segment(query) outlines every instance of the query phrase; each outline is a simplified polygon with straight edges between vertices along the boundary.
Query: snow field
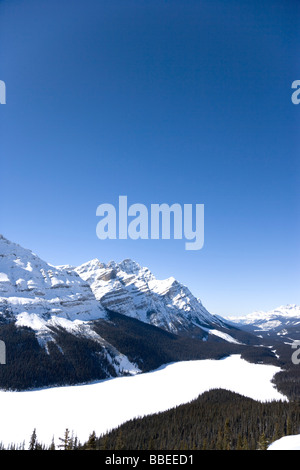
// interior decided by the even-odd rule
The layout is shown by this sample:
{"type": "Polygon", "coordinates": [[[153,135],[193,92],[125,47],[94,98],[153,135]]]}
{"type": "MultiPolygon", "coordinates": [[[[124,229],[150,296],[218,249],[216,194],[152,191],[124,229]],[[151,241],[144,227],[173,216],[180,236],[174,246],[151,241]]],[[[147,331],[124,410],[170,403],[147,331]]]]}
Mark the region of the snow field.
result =
{"type": "Polygon", "coordinates": [[[67,427],[82,443],[86,441],[93,430],[99,435],[135,417],[139,417],[167,410],[195,399],[198,395],[215,388],[222,388],[236,392],[259,401],[286,400],[274,387],[271,381],[274,375],[279,371],[277,367],[259,364],[251,364],[245,361],[237,354],[222,360],[202,360],[173,363],[162,367],[155,371],[128,377],[122,377],[84,385],[60,387],[20,392],[0,391],[1,413],[0,441],[5,445],[12,443],[18,444],[24,441],[27,447],[32,431],[36,427],[38,441],[48,445],[54,438],[56,445],[67,427]]]}

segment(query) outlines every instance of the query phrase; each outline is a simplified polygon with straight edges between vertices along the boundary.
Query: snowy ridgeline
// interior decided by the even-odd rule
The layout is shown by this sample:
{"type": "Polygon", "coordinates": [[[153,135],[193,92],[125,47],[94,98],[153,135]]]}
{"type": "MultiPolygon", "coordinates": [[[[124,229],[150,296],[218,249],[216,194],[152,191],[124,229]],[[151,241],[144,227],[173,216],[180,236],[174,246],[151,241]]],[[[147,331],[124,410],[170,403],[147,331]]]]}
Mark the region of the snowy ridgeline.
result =
{"type": "Polygon", "coordinates": [[[267,312],[262,311],[254,312],[250,314],[244,316],[236,317],[229,317],[226,319],[238,325],[244,325],[253,326],[260,330],[267,331],[281,328],[287,325],[293,326],[300,325],[300,306],[296,305],[286,305],[267,312]]]}
{"type": "Polygon", "coordinates": [[[31,251],[11,242],[0,235],[0,313],[14,315],[21,326],[28,326],[36,330],[45,327],[45,321],[53,318],[86,321],[104,318],[107,309],[126,315],[175,333],[179,330],[201,325],[218,327],[223,325],[223,321],[216,316],[210,314],[196,297],[187,288],[172,277],[165,280],[157,280],[151,272],[134,261],[127,259],[119,263],[112,261],[106,264],[101,263],[97,258],[78,267],[66,266],[53,266],[42,260],[31,251]]]}
{"type": "Polygon", "coordinates": [[[280,370],[273,366],[248,363],[237,355],[221,360],[207,360],[180,362],[164,366],[153,372],[127,377],[122,377],[86,385],[59,387],[23,392],[0,392],[1,412],[0,442],[7,446],[12,442],[17,444],[25,441],[26,446],[35,427],[40,442],[50,444],[53,437],[56,443],[68,427],[81,442],[85,442],[93,430],[99,435],[114,428],[131,419],[167,410],[181,404],[187,403],[206,391],[218,388],[223,388],[260,401],[287,400],[273,387],[272,378],[280,370]],[[12,418],[12,409],[14,416],[18,416],[18,422],[12,418]]]}

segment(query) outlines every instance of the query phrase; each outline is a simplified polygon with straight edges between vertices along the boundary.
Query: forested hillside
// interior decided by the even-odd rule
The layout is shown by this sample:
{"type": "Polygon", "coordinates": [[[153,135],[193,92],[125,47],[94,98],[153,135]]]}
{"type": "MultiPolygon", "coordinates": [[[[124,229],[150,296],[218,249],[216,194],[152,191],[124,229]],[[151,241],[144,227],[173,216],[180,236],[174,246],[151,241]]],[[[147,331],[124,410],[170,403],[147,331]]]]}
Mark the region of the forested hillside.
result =
{"type": "Polygon", "coordinates": [[[262,450],[267,449],[268,444],[286,435],[300,433],[300,402],[277,402],[261,403],[232,392],[220,389],[207,392],[191,403],[183,405],[165,412],[149,416],[142,419],[135,419],[128,422],[104,436],[97,438],[92,434],[89,441],[81,448],[85,449],[128,450],[262,450]]]}

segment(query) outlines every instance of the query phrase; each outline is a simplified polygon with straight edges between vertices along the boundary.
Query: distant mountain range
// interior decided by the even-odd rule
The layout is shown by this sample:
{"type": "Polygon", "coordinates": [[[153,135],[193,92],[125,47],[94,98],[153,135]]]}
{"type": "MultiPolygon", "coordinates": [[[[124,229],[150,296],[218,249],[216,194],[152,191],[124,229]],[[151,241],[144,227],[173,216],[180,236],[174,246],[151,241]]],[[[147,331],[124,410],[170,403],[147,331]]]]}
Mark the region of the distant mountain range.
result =
{"type": "MultiPolygon", "coordinates": [[[[7,365],[0,367],[0,388],[22,389],[52,385],[73,384],[148,371],[170,362],[195,359],[220,358],[237,353],[250,360],[276,364],[277,358],[269,343],[265,344],[260,334],[266,319],[263,315],[244,319],[226,319],[209,313],[200,301],[186,287],[172,277],[165,280],[157,280],[151,272],[134,261],[127,259],[119,263],[113,261],[105,265],[96,258],[78,267],[68,266],[53,266],[42,260],[31,251],[0,236],[0,339],[6,343],[7,365]]],[[[276,318],[286,319],[292,317],[282,311],[276,318]]],[[[275,319],[270,315],[269,321],[275,319]]]]}
{"type": "Polygon", "coordinates": [[[300,306],[294,305],[289,305],[285,306],[282,306],[268,312],[258,311],[245,316],[237,317],[229,317],[226,319],[249,331],[255,332],[256,334],[268,336],[276,334],[277,336],[281,337],[287,341],[290,340],[291,342],[300,338],[300,306]]]}

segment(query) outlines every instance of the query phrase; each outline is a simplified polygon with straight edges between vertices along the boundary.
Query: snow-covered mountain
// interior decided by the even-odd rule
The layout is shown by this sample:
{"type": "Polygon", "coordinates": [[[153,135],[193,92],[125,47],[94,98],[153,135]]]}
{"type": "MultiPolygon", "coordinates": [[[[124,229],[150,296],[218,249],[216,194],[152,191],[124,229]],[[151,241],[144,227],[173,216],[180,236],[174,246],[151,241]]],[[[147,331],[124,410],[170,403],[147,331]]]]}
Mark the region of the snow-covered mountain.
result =
{"type": "Polygon", "coordinates": [[[31,251],[9,241],[0,235],[0,310],[4,316],[13,315],[17,319],[17,324],[30,326],[34,327],[37,323],[56,318],[58,322],[62,319],[72,321],[97,319],[105,316],[105,312],[102,306],[96,299],[88,284],[73,270],[66,267],[55,267],[42,260],[31,251]]]}
{"type": "Polygon", "coordinates": [[[196,327],[215,328],[224,326],[224,322],[219,318],[209,313],[202,304],[200,300],[193,296],[189,289],[180,283],[173,277],[163,280],[157,280],[153,274],[146,268],[131,260],[127,259],[118,264],[113,261],[107,264],[101,263],[97,258],[75,269],[76,273],[89,284],[95,296],[104,308],[129,316],[164,329],[175,334],[196,327]]]}
{"type": "Polygon", "coordinates": [[[12,312],[20,321],[24,313],[37,314],[44,318],[51,316],[73,320],[79,319],[84,320],[90,320],[104,316],[104,310],[96,299],[88,284],[73,270],[66,267],[55,267],[42,260],[31,251],[9,241],[0,235],[0,299],[2,311],[12,312]]]}
{"type": "Polygon", "coordinates": [[[267,312],[259,311],[240,317],[228,317],[227,319],[237,325],[263,333],[264,332],[270,332],[275,333],[280,336],[284,336],[292,332],[300,331],[300,306],[294,305],[288,305],[286,306],[281,306],[273,310],[267,312]]]}
{"type": "Polygon", "coordinates": [[[174,333],[196,327],[210,328],[223,327],[225,323],[218,317],[210,314],[201,303],[187,288],[172,277],[165,280],[157,280],[148,268],[141,267],[134,261],[126,259],[120,263],[112,262],[105,264],[95,259],[75,268],[68,266],[53,266],[44,261],[32,252],[0,236],[0,310],[4,316],[11,314],[16,318],[18,325],[28,326],[34,329],[41,329],[45,321],[66,326],[70,322],[80,323],[106,317],[106,309],[132,317],[174,333]]]}
{"type": "Polygon", "coordinates": [[[55,267],[42,260],[31,251],[11,242],[0,234],[0,323],[8,322],[13,319],[17,327],[28,327],[34,331],[40,344],[48,353],[49,343],[54,343],[59,347],[56,337],[56,329],[62,329],[74,335],[87,338],[97,343],[103,348],[105,348],[106,356],[114,365],[115,371],[123,370],[137,372],[138,368],[119,352],[93,331],[89,322],[107,317],[104,309],[95,297],[89,285],[74,270],[67,267],[55,267]]]}
{"type": "Polygon", "coordinates": [[[80,383],[84,381],[100,379],[151,370],[167,362],[200,358],[219,358],[232,353],[239,353],[244,345],[258,345],[258,338],[231,325],[221,318],[210,314],[196,297],[188,289],[173,278],[159,280],[147,269],[130,260],[105,264],[95,259],[78,267],[66,266],[54,266],[41,259],[31,251],[0,236],[0,339],[6,343],[10,368],[0,368],[0,386],[20,388],[53,384],[80,383]]]}

